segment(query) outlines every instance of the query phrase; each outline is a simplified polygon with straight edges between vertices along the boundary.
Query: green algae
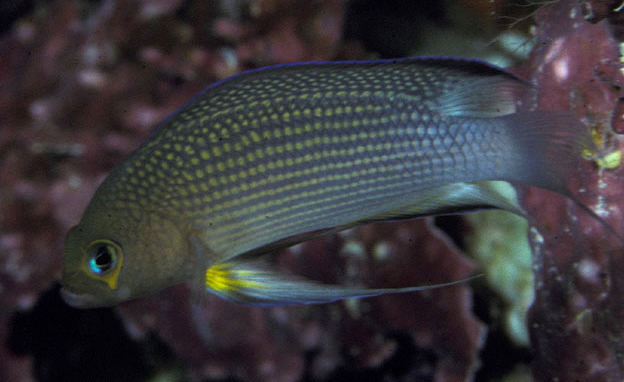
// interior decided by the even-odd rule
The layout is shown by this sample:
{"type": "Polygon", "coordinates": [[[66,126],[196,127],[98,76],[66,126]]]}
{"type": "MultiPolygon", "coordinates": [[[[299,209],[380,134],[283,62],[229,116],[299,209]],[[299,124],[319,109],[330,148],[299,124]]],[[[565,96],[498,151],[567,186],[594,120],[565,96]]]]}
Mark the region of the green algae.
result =
{"type": "Polygon", "coordinates": [[[532,255],[527,236],[528,230],[528,223],[525,218],[503,211],[486,211],[480,213],[467,215],[466,220],[471,228],[471,232],[467,235],[465,240],[467,253],[476,260],[485,274],[488,285],[504,300],[507,309],[503,312],[505,329],[512,341],[518,345],[528,346],[529,342],[526,320],[526,312],[534,298],[532,263],[532,255]]]}

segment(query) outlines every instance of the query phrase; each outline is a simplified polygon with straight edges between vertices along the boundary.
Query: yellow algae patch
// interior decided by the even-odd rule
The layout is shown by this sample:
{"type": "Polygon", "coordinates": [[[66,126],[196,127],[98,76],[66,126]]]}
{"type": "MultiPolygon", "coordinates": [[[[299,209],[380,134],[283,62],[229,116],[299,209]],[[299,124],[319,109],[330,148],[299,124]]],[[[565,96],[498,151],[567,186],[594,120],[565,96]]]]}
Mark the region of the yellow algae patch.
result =
{"type": "Polygon", "coordinates": [[[601,169],[612,169],[617,168],[621,165],[622,159],[622,153],[620,150],[617,150],[594,160],[601,169]]]}
{"type": "Polygon", "coordinates": [[[582,155],[586,160],[592,160],[602,169],[613,169],[617,168],[621,165],[622,159],[622,153],[620,150],[616,150],[608,154],[604,155],[599,155],[594,152],[590,150],[583,150],[582,155]]]}

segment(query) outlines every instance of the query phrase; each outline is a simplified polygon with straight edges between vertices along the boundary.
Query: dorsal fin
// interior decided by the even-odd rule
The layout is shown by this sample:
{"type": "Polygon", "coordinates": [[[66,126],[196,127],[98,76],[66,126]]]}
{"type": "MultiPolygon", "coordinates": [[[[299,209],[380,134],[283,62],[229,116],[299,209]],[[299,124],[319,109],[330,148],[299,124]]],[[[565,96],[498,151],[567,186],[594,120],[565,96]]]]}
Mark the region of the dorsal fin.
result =
{"type": "Polygon", "coordinates": [[[523,92],[530,88],[529,84],[502,71],[501,75],[492,77],[468,77],[456,83],[454,87],[447,89],[443,95],[438,99],[436,105],[439,112],[445,115],[452,116],[487,118],[502,116],[517,112],[517,103],[523,92]]]}

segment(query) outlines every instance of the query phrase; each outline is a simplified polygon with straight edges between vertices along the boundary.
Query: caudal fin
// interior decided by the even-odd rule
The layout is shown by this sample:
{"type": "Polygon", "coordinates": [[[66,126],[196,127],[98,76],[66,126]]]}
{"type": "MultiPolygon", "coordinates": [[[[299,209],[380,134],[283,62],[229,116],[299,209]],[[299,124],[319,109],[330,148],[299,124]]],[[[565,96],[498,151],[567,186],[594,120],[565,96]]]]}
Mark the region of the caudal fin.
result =
{"type": "Polygon", "coordinates": [[[534,111],[517,113],[503,117],[514,146],[512,150],[515,164],[508,180],[522,183],[547,189],[564,195],[575,202],[578,206],[624,243],[624,238],[607,222],[579,200],[571,191],[568,185],[569,180],[578,176],[579,166],[589,154],[600,158],[600,154],[589,133],[589,129],[574,116],[566,112],[550,111],[534,111]]]}
{"type": "Polygon", "coordinates": [[[501,118],[505,121],[510,140],[511,148],[514,165],[508,180],[519,182],[551,190],[567,196],[572,195],[567,184],[569,179],[575,176],[586,152],[598,152],[592,140],[587,127],[571,114],[565,112],[551,111],[518,112],[501,118]]]}

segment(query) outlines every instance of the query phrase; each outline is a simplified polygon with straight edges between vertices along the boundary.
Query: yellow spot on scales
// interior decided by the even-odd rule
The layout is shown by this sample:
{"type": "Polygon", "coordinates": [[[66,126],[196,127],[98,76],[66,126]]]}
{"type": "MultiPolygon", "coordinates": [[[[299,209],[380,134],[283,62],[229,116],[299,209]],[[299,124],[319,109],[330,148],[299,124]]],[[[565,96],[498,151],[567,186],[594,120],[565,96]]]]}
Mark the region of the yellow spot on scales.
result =
{"type": "MultiPolygon", "coordinates": [[[[377,170],[369,169],[341,176],[331,175],[320,179],[314,178],[295,184],[289,185],[275,189],[265,190],[234,200],[229,207],[234,207],[253,200],[261,199],[268,196],[276,196],[285,192],[284,196],[263,202],[253,204],[253,206],[238,209],[239,215],[254,214],[259,211],[280,206],[286,206],[275,210],[277,216],[301,207],[324,206],[316,208],[317,212],[324,209],[333,210],[332,203],[339,199],[350,199],[360,193],[362,188],[375,189],[381,192],[393,182],[397,182],[396,176],[384,177],[377,180],[373,179],[367,179],[363,176],[368,172],[377,172],[377,170]],[[338,185],[289,194],[290,191],[300,190],[307,186],[313,186],[323,182],[342,179],[349,180],[338,185]],[[321,196],[329,191],[332,195],[306,202],[300,202],[312,196],[321,196]],[[293,205],[288,205],[295,201],[300,201],[293,205]],[[358,179],[356,182],[348,179],[358,179]]],[[[252,223],[260,223],[257,228],[264,227],[262,214],[249,218],[252,223]]],[[[310,217],[309,210],[289,216],[305,219],[310,217]]],[[[224,204],[216,204],[212,206],[215,212],[226,208],[224,204]]],[[[250,188],[267,184],[266,179],[256,184],[251,184],[250,188]]],[[[274,221],[274,227],[280,228],[279,219],[274,221]]],[[[276,176],[276,180],[283,179],[284,175],[276,176]]],[[[216,195],[214,199],[219,199],[222,195],[216,195]]],[[[230,231],[237,231],[233,225],[230,231]]],[[[265,231],[270,233],[272,227],[265,231]]]]}
{"type": "MultiPolygon", "coordinates": [[[[210,178],[207,182],[213,187],[220,184],[232,187],[213,196],[216,201],[227,195],[234,196],[243,191],[254,190],[272,183],[294,178],[306,177],[306,181],[290,184],[289,186],[271,190],[271,195],[291,192],[307,187],[337,180],[347,181],[351,185],[344,185],[343,188],[349,188],[353,186],[352,180],[362,176],[377,173],[379,169],[367,165],[371,163],[377,163],[396,158],[396,156],[377,155],[369,158],[357,159],[350,161],[344,161],[306,168],[306,169],[275,174],[261,180],[248,183],[243,182],[235,183],[248,176],[255,176],[268,170],[292,166],[296,163],[313,160],[313,156],[307,153],[304,157],[294,159],[288,158],[250,168],[240,171],[238,177],[232,174],[227,176],[220,176],[216,179],[210,178]],[[310,179],[309,175],[319,174],[337,169],[348,168],[362,165],[366,165],[365,169],[338,176],[334,174],[328,174],[310,179]]],[[[322,157],[351,156],[356,152],[379,150],[387,146],[383,144],[361,146],[344,150],[333,150],[324,154],[314,153],[317,160],[322,157]]],[[[233,207],[250,201],[268,196],[268,191],[257,192],[234,200],[233,207]]],[[[284,203],[294,198],[311,196],[307,194],[300,194],[290,198],[277,200],[273,203],[284,203]]],[[[214,204],[211,209],[217,211],[226,207],[222,204],[214,204]]],[[[222,163],[216,165],[224,170],[226,165],[222,163]]],[[[323,192],[330,191],[325,188],[323,192]]],[[[262,204],[263,208],[269,207],[262,204]]]]}

